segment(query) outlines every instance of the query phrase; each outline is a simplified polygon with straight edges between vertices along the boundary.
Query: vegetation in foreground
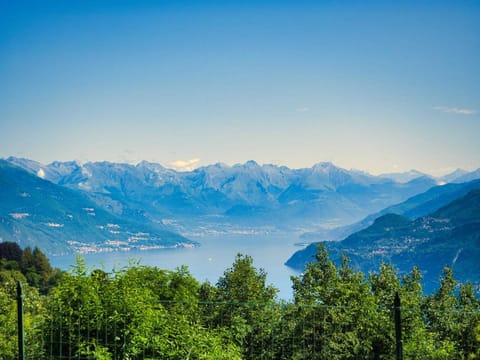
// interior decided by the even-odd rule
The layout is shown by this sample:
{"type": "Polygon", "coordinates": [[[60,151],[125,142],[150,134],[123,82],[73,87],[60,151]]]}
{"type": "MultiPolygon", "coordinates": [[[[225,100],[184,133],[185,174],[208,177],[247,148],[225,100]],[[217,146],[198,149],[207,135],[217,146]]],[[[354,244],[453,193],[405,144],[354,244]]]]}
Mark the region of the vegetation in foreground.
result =
{"type": "Polygon", "coordinates": [[[319,246],[315,263],[310,263],[301,276],[292,278],[294,297],[290,303],[276,299],[277,289],[266,284],[266,273],[253,267],[253,258],[239,254],[216,284],[200,283],[183,267],[170,271],[136,264],[108,273],[102,270],[89,271],[81,257],[69,273],[62,273],[52,268],[40,250],[21,249],[13,243],[0,243],[0,354],[3,359],[17,359],[16,281],[25,283],[25,325],[27,358],[36,359],[273,359],[395,359],[394,298],[398,291],[402,301],[403,350],[405,359],[480,359],[480,302],[472,285],[457,283],[450,268],[444,268],[439,289],[429,297],[423,294],[419,268],[400,278],[392,265],[382,264],[377,272],[367,276],[352,269],[346,256],[339,267],[331,261],[325,248],[319,246]]]}

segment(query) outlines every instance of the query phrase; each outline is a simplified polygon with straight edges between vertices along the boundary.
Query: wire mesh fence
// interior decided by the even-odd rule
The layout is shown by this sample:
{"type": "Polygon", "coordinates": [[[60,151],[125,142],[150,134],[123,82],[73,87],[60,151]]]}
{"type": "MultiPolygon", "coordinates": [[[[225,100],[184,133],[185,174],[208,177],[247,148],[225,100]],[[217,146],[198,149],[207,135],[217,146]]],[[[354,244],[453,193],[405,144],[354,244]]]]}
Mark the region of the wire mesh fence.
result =
{"type": "MultiPolygon", "coordinates": [[[[26,296],[23,300],[25,307],[25,359],[243,359],[358,359],[375,358],[374,353],[382,352],[394,359],[396,342],[394,308],[373,307],[362,313],[354,306],[329,306],[322,304],[313,304],[237,302],[205,302],[159,301],[147,314],[141,314],[142,308],[133,309],[122,305],[108,309],[98,304],[79,303],[78,307],[66,306],[60,302],[42,302],[38,296],[26,296]]],[[[421,308],[401,308],[402,312],[404,336],[410,342],[416,335],[415,322],[424,318],[425,314],[421,308]]],[[[0,334],[3,340],[15,338],[18,328],[2,328],[9,333],[0,334]]],[[[19,359],[19,352],[15,350],[10,354],[1,354],[1,359],[19,359]]],[[[470,313],[462,309],[465,316],[479,316],[478,310],[470,313]]],[[[445,316],[439,308],[436,315],[445,316]]],[[[10,311],[15,310],[15,304],[11,303],[10,311]]],[[[109,299],[115,302],[121,299],[109,299]]]]}

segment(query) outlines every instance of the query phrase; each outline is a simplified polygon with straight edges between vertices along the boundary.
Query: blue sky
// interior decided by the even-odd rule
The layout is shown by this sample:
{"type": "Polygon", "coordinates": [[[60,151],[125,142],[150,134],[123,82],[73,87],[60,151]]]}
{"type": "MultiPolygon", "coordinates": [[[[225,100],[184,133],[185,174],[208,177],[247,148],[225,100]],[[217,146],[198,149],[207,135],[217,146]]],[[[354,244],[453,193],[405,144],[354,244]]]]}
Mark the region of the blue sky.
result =
{"type": "Polygon", "coordinates": [[[362,169],[374,173],[402,171],[414,168],[434,174],[444,173],[459,167],[472,170],[480,166],[480,3],[476,1],[189,1],[0,1],[0,157],[21,156],[47,163],[54,160],[108,161],[137,162],[143,159],[181,168],[221,162],[232,164],[252,160],[303,168],[321,161],[331,161],[342,167],[362,169]]]}

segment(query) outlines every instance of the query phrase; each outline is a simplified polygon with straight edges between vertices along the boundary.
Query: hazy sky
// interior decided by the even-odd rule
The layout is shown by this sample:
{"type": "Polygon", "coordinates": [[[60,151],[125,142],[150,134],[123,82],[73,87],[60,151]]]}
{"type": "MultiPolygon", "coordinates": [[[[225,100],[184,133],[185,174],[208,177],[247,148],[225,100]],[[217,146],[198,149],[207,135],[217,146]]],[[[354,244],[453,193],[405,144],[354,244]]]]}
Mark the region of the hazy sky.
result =
{"type": "Polygon", "coordinates": [[[232,164],[252,159],[260,163],[282,164],[291,167],[307,167],[319,161],[331,161],[342,167],[360,169],[375,173],[417,169],[438,175],[458,167],[472,170],[480,166],[480,1],[474,1],[189,1],[128,1],[68,0],[42,1],[0,0],[0,157],[21,156],[47,163],[56,160],[99,160],[137,162],[142,159],[159,162],[166,166],[195,166],[221,162],[232,164]]]}

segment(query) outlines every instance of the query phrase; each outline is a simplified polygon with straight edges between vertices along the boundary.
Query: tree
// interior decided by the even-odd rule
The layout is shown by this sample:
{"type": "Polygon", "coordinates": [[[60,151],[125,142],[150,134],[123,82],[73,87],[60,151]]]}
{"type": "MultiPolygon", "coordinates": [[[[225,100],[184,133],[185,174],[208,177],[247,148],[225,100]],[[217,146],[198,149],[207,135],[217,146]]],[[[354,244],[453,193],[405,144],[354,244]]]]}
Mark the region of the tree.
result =
{"type": "Polygon", "coordinates": [[[14,242],[0,242],[0,259],[4,259],[10,261],[14,261],[18,262],[21,260],[22,254],[23,252],[18,244],[14,242]]]}
{"type": "Polygon", "coordinates": [[[253,265],[253,259],[248,255],[237,254],[232,267],[226,270],[217,283],[214,290],[210,284],[204,284],[201,289],[201,301],[205,303],[211,313],[205,317],[205,322],[211,326],[229,329],[231,338],[243,349],[244,356],[249,359],[265,358],[266,353],[271,354],[274,349],[272,342],[272,330],[280,318],[274,307],[277,290],[272,286],[266,284],[266,272],[262,269],[257,270],[253,265]],[[214,302],[214,310],[210,305],[214,302]]]}
{"type": "Polygon", "coordinates": [[[475,343],[474,329],[478,320],[478,307],[476,307],[477,314],[470,313],[471,310],[475,310],[475,305],[472,309],[474,295],[470,288],[460,289],[461,299],[457,295],[458,282],[454,279],[453,270],[449,267],[444,267],[439,288],[437,292],[428,297],[425,302],[425,309],[427,325],[428,330],[434,333],[436,342],[435,347],[438,349],[439,357],[445,355],[444,359],[461,359],[465,358],[473,351],[472,346],[466,345],[475,343]],[[468,329],[469,334],[466,334],[466,329],[468,329]],[[469,310],[467,315],[464,311],[469,310]],[[468,320],[473,319],[472,323],[468,320]]]}
{"type": "Polygon", "coordinates": [[[46,332],[58,341],[48,345],[51,356],[76,357],[126,359],[144,358],[181,359],[240,359],[239,349],[222,334],[207,329],[196,319],[198,312],[196,307],[184,306],[181,311],[174,306],[180,298],[188,293],[191,301],[198,301],[197,294],[198,285],[185,268],[172,272],[150,267],[138,266],[115,271],[109,274],[99,270],[90,273],[80,257],[72,272],[64,276],[57,287],[49,295],[49,312],[46,332]]]}
{"type": "Polygon", "coordinates": [[[36,247],[34,248],[33,253],[30,247],[26,247],[23,252],[20,261],[20,268],[30,285],[38,288],[41,294],[45,294],[48,293],[49,289],[55,285],[61,277],[62,273],[60,270],[52,268],[48,259],[42,251],[36,247]]]}
{"type": "Polygon", "coordinates": [[[410,273],[403,276],[401,282],[397,273],[391,264],[382,264],[378,274],[371,274],[370,279],[372,290],[377,301],[379,315],[378,330],[374,346],[377,359],[390,359],[395,357],[394,309],[394,302],[395,294],[399,294],[401,301],[401,315],[403,351],[405,358],[418,358],[419,354],[425,359],[448,359],[454,350],[450,343],[438,341],[436,334],[426,328],[424,320],[424,300],[421,282],[422,277],[419,269],[414,267],[410,273]]]}
{"type": "MultiPolygon", "coordinates": [[[[394,304],[395,294],[400,292],[400,282],[397,273],[391,264],[382,263],[378,273],[371,273],[369,279],[371,287],[378,309],[378,317],[377,322],[378,326],[378,330],[373,340],[373,344],[374,358],[379,359],[389,359],[394,357],[395,353],[394,310],[394,304]]],[[[403,296],[400,298],[403,300],[403,296]]]]}
{"type": "Polygon", "coordinates": [[[295,337],[302,340],[293,345],[294,359],[368,359],[372,357],[372,342],[376,321],[376,309],[374,299],[369,286],[361,272],[355,272],[351,266],[347,257],[343,256],[341,266],[337,269],[336,265],[330,260],[325,245],[319,245],[317,249],[316,262],[310,263],[300,277],[293,278],[294,298],[295,303],[298,307],[297,323],[295,337]]]}

